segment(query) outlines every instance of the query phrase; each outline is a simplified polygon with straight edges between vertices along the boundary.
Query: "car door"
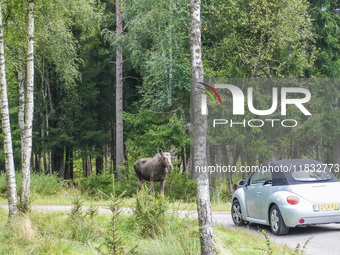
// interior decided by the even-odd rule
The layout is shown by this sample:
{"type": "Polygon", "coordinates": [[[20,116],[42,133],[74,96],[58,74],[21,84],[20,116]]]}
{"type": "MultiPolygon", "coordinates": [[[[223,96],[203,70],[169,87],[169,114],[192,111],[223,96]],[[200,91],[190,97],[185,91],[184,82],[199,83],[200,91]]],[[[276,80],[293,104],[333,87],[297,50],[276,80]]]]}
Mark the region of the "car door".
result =
{"type": "Polygon", "coordinates": [[[264,219],[263,209],[263,205],[264,203],[262,193],[266,196],[268,193],[267,185],[263,186],[264,181],[271,179],[271,174],[268,172],[259,171],[259,172],[254,173],[250,179],[249,185],[246,188],[246,200],[248,216],[254,218],[260,219],[264,219]]]}

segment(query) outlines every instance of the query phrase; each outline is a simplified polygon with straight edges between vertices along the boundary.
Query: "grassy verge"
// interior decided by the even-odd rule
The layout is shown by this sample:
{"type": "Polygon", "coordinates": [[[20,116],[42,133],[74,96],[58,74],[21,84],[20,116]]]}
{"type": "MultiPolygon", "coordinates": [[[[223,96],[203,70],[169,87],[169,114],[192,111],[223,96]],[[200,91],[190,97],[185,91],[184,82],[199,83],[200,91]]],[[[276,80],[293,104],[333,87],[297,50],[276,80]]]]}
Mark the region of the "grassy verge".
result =
{"type": "MultiPolygon", "coordinates": [[[[75,180],[75,186],[69,185],[55,175],[33,174],[31,176],[31,195],[30,197],[32,205],[72,205],[72,201],[77,197],[81,197],[84,202],[84,205],[107,206],[107,201],[103,192],[109,195],[112,191],[112,176],[109,175],[97,176],[75,180]],[[87,187],[86,189],[81,183],[86,183],[87,187]]],[[[189,180],[178,174],[173,174],[169,181],[169,189],[166,194],[170,196],[172,208],[183,210],[197,210],[195,199],[195,187],[191,187],[195,181],[189,180]],[[186,193],[182,190],[187,186],[191,188],[186,189],[190,190],[190,199],[184,195],[182,199],[177,193],[186,193]],[[182,187],[179,190],[178,186],[182,187]]],[[[126,196],[123,202],[123,206],[132,207],[136,199],[136,188],[134,184],[124,186],[122,181],[118,181],[116,193],[119,194],[124,190],[129,189],[130,196],[126,196]]],[[[217,196],[212,202],[212,211],[230,211],[230,205],[224,197],[226,196],[217,196]]],[[[6,188],[6,179],[4,174],[0,174],[0,204],[8,204],[6,197],[7,193],[6,188]]],[[[21,191],[21,174],[16,174],[19,195],[21,191]]],[[[223,194],[222,190],[217,194],[223,194]]]]}
{"type": "MultiPolygon", "coordinates": [[[[84,201],[84,205],[87,206],[93,205],[98,206],[107,206],[107,200],[101,199],[100,200],[92,198],[80,193],[77,189],[70,189],[68,190],[62,190],[56,194],[50,195],[44,195],[32,194],[32,205],[72,205],[72,201],[77,197],[81,197],[84,201]]],[[[186,203],[181,201],[170,202],[170,207],[174,209],[183,210],[197,210],[197,206],[195,202],[190,203],[186,203]]],[[[212,202],[211,206],[213,211],[226,211],[230,212],[231,207],[230,203],[216,202],[212,202]]],[[[132,207],[135,203],[135,197],[130,198],[124,198],[122,204],[125,207],[132,207]]],[[[8,204],[8,199],[0,196],[0,204],[8,204]]]]}
{"type": "MultiPolygon", "coordinates": [[[[99,254],[97,248],[105,242],[105,235],[111,216],[103,213],[92,218],[85,217],[81,220],[70,220],[70,215],[63,213],[50,213],[32,212],[30,217],[20,217],[17,222],[10,224],[7,223],[7,212],[0,208],[0,254],[13,254],[18,255],[25,254],[99,254]]],[[[197,222],[189,218],[179,219],[174,217],[170,220],[167,229],[156,236],[148,237],[141,236],[136,227],[133,216],[123,216],[121,223],[121,234],[124,241],[125,251],[129,251],[133,249],[134,254],[143,254],[147,255],[158,254],[200,254],[199,238],[198,231],[197,222]]],[[[245,233],[240,231],[225,229],[221,227],[215,227],[215,233],[219,254],[269,254],[264,236],[245,233]]],[[[291,250],[285,247],[275,244],[270,244],[271,248],[272,254],[292,254],[291,250]]]]}

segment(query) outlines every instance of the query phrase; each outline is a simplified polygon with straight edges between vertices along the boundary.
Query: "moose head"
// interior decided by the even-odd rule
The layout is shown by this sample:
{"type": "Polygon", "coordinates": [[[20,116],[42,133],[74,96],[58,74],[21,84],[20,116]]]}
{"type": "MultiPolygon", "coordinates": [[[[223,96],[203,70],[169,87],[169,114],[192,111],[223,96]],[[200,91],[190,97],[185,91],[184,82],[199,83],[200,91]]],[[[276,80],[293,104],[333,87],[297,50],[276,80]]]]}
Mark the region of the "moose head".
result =
{"type": "Polygon", "coordinates": [[[174,149],[169,152],[162,152],[164,151],[160,148],[157,148],[157,150],[158,154],[156,155],[160,156],[162,161],[166,168],[166,170],[172,170],[173,168],[173,166],[171,162],[171,158],[174,154],[175,156],[176,149],[174,149]]]}

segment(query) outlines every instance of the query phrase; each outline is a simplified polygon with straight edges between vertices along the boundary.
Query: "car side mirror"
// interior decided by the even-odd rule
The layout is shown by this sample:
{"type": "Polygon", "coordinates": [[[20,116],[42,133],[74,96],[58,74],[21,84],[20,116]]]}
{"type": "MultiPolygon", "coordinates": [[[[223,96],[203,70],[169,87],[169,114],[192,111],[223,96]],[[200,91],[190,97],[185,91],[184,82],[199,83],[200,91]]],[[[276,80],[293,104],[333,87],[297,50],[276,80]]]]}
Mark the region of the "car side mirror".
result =
{"type": "Polygon", "coordinates": [[[239,187],[246,186],[247,182],[248,181],[242,180],[241,179],[238,183],[238,185],[239,187]]]}

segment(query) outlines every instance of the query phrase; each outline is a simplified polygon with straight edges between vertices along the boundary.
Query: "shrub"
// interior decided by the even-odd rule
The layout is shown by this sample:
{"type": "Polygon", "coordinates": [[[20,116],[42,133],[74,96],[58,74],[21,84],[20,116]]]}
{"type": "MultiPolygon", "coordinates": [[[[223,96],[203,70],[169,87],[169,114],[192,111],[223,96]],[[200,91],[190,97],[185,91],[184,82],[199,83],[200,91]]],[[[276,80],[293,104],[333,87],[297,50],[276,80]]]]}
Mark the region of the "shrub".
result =
{"type": "Polygon", "coordinates": [[[154,236],[161,233],[167,225],[168,221],[166,213],[167,213],[169,203],[168,198],[161,196],[155,196],[150,194],[150,188],[145,187],[137,194],[136,201],[136,205],[133,212],[135,219],[135,223],[143,237],[148,236],[154,236]]]}
{"type": "Polygon", "coordinates": [[[98,195],[102,196],[101,192],[107,195],[108,197],[112,192],[112,175],[107,174],[104,174],[100,175],[96,175],[89,177],[85,177],[80,180],[81,188],[82,192],[86,192],[91,196],[98,196],[98,195]]]}
{"type": "MultiPolygon", "coordinates": [[[[133,167],[135,160],[128,156],[124,166],[120,167],[122,172],[123,176],[115,181],[115,194],[118,196],[124,192],[124,196],[132,197],[136,193],[136,189],[138,185],[138,181],[133,167]]],[[[82,191],[87,192],[91,196],[102,196],[101,192],[109,196],[112,194],[112,174],[103,174],[101,175],[95,175],[87,178],[83,177],[80,181],[82,191]]]]}
{"type": "Polygon", "coordinates": [[[0,175],[0,194],[5,194],[7,192],[7,188],[6,175],[2,173],[0,175]]]}
{"type": "Polygon", "coordinates": [[[227,186],[227,180],[225,179],[218,179],[217,178],[215,186],[216,184],[215,196],[211,198],[213,202],[219,203],[223,202],[224,203],[231,200],[232,194],[229,194],[227,186]]]}
{"type": "Polygon", "coordinates": [[[133,158],[129,155],[127,155],[127,160],[125,161],[125,165],[120,168],[123,174],[122,178],[118,179],[115,185],[116,190],[115,190],[118,195],[124,192],[125,192],[125,195],[130,197],[136,194],[137,188],[139,182],[134,169],[134,165],[137,160],[133,158]]]}
{"type": "MultiPolygon", "coordinates": [[[[65,184],[65,182],[55,174],[54,175],[50,175],[40,174],[33,173],[32,175],[31,173],[31,191],[38,194],[43,194],[48,195],[55,194],[59,192],[64,188],[65,184]]],[[[20,190],[21,188],[21,177],[20,179],[20,190]]]]}
{"type": "MultiPolygon", "coordinates": [[[[31,192],[34,193],[40,194],[47,195],[55,194],[61,191],[64,187],[65,182],[60,178],[56,175],[48,175],[35,173],[31,173],[31,192]]],[[[7,192],[7,188],[6,175],[4,174],[0,174],[0,193],[4,194],[7,192]]],[[[19,195],[21,192],[21,180],[22,178],[21,173],[16,173],[16,177],[17,191],[19,195]]]]}
{"type": "Polygon", "coordinates": [[[195,180],[190,178],[187,174],[183,174],[179,173],[178,169],[174,169],[168,173],[165,186],[165,193],[168,197],[169,195],[170,200],[182,200],[185,202],[191,202],[195,201],[196,197],[196,182],[195,180]]]}

